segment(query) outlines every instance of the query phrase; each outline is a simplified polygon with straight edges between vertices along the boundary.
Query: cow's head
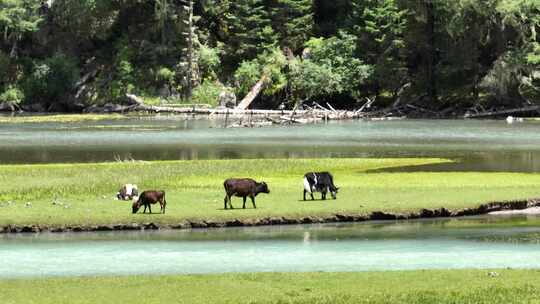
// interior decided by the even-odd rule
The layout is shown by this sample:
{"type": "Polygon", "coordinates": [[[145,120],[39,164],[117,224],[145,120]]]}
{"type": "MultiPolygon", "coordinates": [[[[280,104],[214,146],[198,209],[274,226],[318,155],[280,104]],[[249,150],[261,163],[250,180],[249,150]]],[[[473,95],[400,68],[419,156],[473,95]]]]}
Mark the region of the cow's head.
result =
{"type": "Polygon", "coordinates": [[[336,199],[337,198],[337,194],[339,189],[338,187],[334,187],[330,192],[333,199],[336,199]]]}
{"type": "Polygon", "coordinates": [[[133,214],[137,213],[141,205],[141,203],[138,199],[138,197],[134,197],[133,200],[132,208],[132,212],[133,214]]]}
{"type": "Polygon", "coordinates": [[[262,183],[257,183],[256,188],[256,192],[259,193],[270,193],[270,191],[266,183],[264,182],[260,182],[262,183]]]}

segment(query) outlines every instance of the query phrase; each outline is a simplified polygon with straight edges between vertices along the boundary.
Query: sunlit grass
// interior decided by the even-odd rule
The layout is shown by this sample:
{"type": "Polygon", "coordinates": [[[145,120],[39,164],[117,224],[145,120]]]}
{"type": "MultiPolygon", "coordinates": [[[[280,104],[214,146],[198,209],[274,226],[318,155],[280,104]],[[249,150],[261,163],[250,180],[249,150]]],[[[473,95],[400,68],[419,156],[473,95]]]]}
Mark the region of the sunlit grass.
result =
{"type": "Polygon", "coordinates": [[[373,211],[399,212],[406,213],[417,211],[422,208],[440,208],[457,209],[476,206],[484,202],[540,197],[540,175],[524,173],[434,172],[392,173],[372,170],[402,166],[411,166],[448,161],[439,159],[273,159],[269,160],[211,160],[113,163],[96,164],[16,165],[0,166],[0,225],[13,224],[38,224],[49,225],[82,224],[86,225],[141,222],[176,223],[187,220],[211,220],[256,219],[272,216],[303,217],[308,216],[327,216],[339,213],[368,214],[373,211]],[[130,202],[122,202],[114,200],[115,193],[123,183],[136,183],[140,189],[164,189],[167,193],[167,215],[131,215],[130,202]],[[223,180],[230,177],[250,177],[267,182],[272,192],[268,195],[262,194],[257,197],[257,209],[253,209],[248,201],[246,210],[241,210],[241,199],[233,197],[233,204],[237,209],[230,211],[223,210],[223,180]],[[334,174],[335,182],[340,189],[337,200],[317,201],[302,201],[302,176],[306,171],[328,170],[334,174]]]}
{"type": "Polygon", "coordinates": [[[35,123],[56,122],[60,122],[64,123],[69,122],[92,121],[125,119],[126,116],[116,113],[111,114],[69,114],[47,115],[23,116],[0,116],[0,123],[35,123]]]}
{"type": "MultiPolygon", "coordinates": [[[[146,303],[329,303],[408,303],[428,304],[437,303],[540,303],[540,270],[420,270],[414,271],[338,273],[278,273],[164,276],[90,277],[51,279],[17,280],[0,280],[0,292],[2,303],[10,304],[21,303],[59,304],[64,303],[146,303]]],[[[139,263],[152,263],[152,261],[135,261],[139,263]]]]}

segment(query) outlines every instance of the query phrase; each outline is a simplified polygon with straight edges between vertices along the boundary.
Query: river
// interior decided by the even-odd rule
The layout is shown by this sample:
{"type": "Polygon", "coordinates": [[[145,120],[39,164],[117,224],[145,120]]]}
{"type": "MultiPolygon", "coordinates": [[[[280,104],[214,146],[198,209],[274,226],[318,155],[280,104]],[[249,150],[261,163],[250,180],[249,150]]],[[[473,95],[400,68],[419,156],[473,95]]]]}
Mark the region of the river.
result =
{"type": "Polygon", "coordinates": [[[232,272],[345,271],[483,268],[540,268],[540,224],[540,218],[534,217],[483,217],[456,219],[436,219],[399,222],[384,222],[262,227],[180,231],[38,234],[0,235],[0,278],[107,275],[227,273],[232,272]]]}
{"type": "Polygon", "coordinates": [[[252,158],[370,157],[441,157],[455,159],[456,163],[416,169],[434,171],[453,170],[540,172],[540,123],[530,122],[508,124],[504,121],[474,120],[408,120],[386,121],[341,121],[306,125],[254,128],[223,128],[223,121],[213,120],[181,119],[174,116],[157,116],[153,117],[136,117],[109,121],[57,123],[9,123],[0,125],[0,163],[45,163],[96,162],[132,159],[145,160],[252,158]]]}

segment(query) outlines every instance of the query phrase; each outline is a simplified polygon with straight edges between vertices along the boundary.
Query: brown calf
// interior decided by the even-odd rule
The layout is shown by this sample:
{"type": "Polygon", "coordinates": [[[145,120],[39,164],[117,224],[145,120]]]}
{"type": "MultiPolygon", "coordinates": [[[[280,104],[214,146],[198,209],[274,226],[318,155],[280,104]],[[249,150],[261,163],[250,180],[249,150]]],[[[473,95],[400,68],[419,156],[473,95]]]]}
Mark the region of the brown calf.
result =
{"type": "Polygon", "coordinates": [[[250,197],[254,208],[256,208],[255,197],[260,193],[270,193],[267,184],[264,182],[259,183],[252,179],[248,178],[231,178],[224,181],[224,186],[226,193],[224,200],[224,209],[227,209],[227,201],[231,209],[233,208],[231,201],[231,196],[243,197],[243,209],[245,209],[246,197],[250,197]]]}
{"type": "Polygon", "coordinates": [[[145,213],[148,206],[148,208],[150,213],[152,213],[151,208],[152,204],[160,203],[161,211],[164,215],[166,206],[165,191],[148,190],[141,193],[137,201],[133,203],[132,208],[133,213],[137,213],[142,204],[144,207],[143,213],[145,213]]]}

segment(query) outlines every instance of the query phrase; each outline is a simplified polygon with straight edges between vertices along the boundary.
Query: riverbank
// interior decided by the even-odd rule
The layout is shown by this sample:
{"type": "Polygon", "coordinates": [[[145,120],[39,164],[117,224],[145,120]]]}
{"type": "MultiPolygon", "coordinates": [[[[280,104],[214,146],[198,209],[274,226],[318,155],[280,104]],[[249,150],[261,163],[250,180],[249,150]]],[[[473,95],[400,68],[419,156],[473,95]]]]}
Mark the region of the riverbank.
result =
{"type": "MultiPolygon", "coordinates": [[[[445,270],[338,273],[266,273],[165,276],[85,277],[48,279],[20,279],[0,280],[0,293],[6,304],[31,303],[47,304],[52,303],[116,303],[120,302],[137,303],[410,303],[536,303],[540,297],[539,270],[505,270],[445,270]]],[[[136,261],[140,263],[153,261],[136,261]]]]}
{"type": "MultiPolygon", "coordinates": [[[[472,215],[507,209],[521,209],[538,205],[538,200],[526,200],[538,196],[539,175],[523,173],[481,172],[415,172],[415,168],[430,164],[443,164],[451,161],[443,159],[277,159],[129,162],[86,164],[14,165],[0,166],[0,231],[9,232],[134,230],[166,228],[176,229],[309,223],[472,215]],[[131,214],[131,201],[115,201],[115,193],[123,183],[136,183],[140,189],[164,189],[167,193],[167,214],[131,214]],[[253,209],[249,201],[246,209],[241,209],[241,198],[233,198],[234,210],[223,210],[223,179],[246,176],[266,181],[272,192],[268,195],[262,194],[257,197],[257,209],[253,209]],[[337,200],[302,201],[302,177],[305,172],[327,170],[334,174],[336,185],[341,188],[337,200]],[[392,172],[401,167],[404,172],[392,172]]],[[[154,206],[153,211],[158,212],[160,207],[154,206]]]]}

